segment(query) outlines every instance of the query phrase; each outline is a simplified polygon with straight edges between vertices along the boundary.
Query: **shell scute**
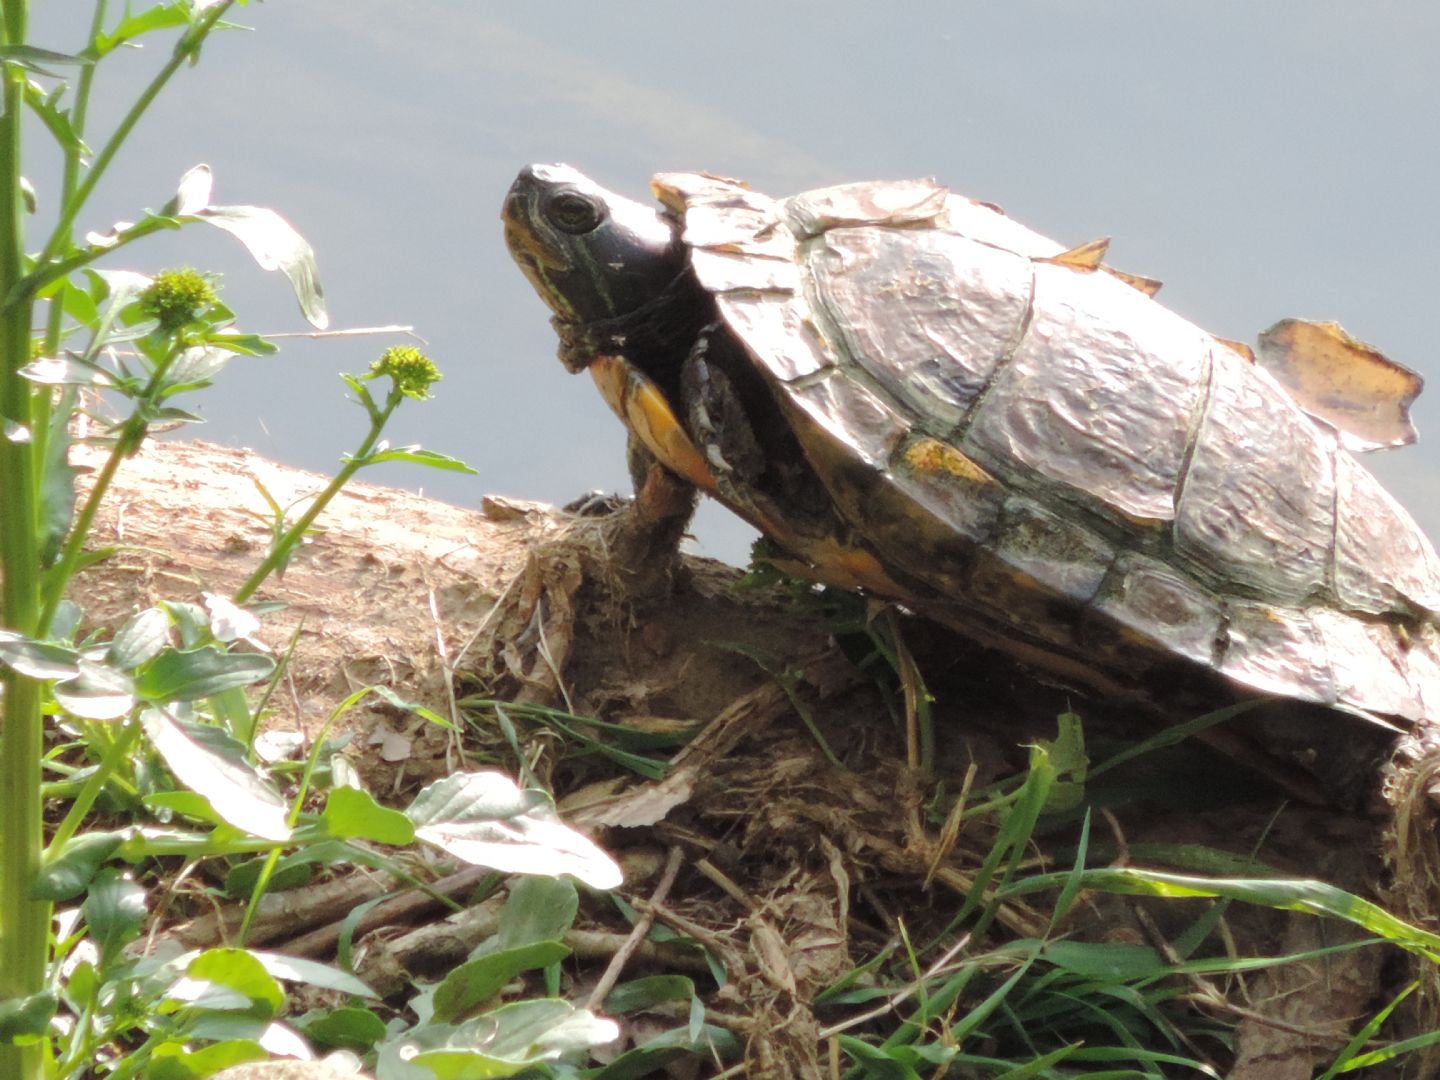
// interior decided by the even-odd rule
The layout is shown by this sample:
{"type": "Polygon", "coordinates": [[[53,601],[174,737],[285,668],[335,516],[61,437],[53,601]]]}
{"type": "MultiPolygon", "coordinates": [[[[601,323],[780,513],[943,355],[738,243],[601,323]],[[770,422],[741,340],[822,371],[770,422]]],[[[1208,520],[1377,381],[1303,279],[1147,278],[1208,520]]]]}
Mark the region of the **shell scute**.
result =
{"type": "Polygon", "coordinates": [[[1348,608],[1376,613],[1414,609],[1440,613],[1440,560],[1408,512],[1395,501],[1373,476],[1346,453],[1336,457],[1337,516],[1334,584],[1338,599],[1348,608]]]}
{"type": "Polygon", "coordinates": [[[785,221],[797,238],[807,238],[840,226],[867,224],[902,226],[933,223],[946,209],[948,191],[931,180],[851,183],[809,192],[784,200],[782,213],[785,221]]]}
{"type": "Polygon", "coordinates": [[[1041,264],[1035,266],[1035,298],[1028,328],[1011,358],[1000,368],[973,414],[962,445],[986,462],[1011,462],[1053,484],[1096,499],[1129,517],[1159,521],[1171,519],[1194,412],[1203,392],[1210,340],[1199,329],[1112,278],[1041,264]]]}
{"type": "Polygon", "coordinates": [[[1077,605],[1088,605],[1095,596],[1117,554],[1114,546],[1073,518],[1054,513],[1029,499],[1013,496],[1005,504],[1001,525],[993,547],[999,558],[1065,599],[1077,605]]]}
{"type": "Polygon", "coordinates": [[[1173,567],[1152,558],[1134,553],[1124,553],[1117,558],[1091,606],[1094,612],[1107,618],[1166,651],[1207,666],[1214,666],[1216,646],[1224,619],[1224,609],[1219,600],[1173,567]]]}
{"type": "Polygon", "coordinates": [[[1307,610],[1230,599],[1226,604],[1227,616],[1219,670],[1248,687],[1331,706],[1340,700],[1327,648],[1307,610]]]}
{"type": "Polygon", "coordinates": [[[1175,525],[1176,550],[1223,578],[1287,603],[1298,604],[1319,594],[1325,585],[1333,551],[1335,524],[1335,461],[1338,451],[1330,434],[1313,423],[1266,373],[1244,362],[1230,348],[1214,349],[1208,401],[1180,493],[1175,525]]]}
{"type": "Polygon", "coordinates": [[[806,264],[813,281],[810,303],[849,356],[894,397],[927,422],[946,429],[959,425],[1021,333],[1031,303],[1032,275],[1030,259],[939,231],[907,232],[874,227],[832,229],[807,247],[806,264]]]}

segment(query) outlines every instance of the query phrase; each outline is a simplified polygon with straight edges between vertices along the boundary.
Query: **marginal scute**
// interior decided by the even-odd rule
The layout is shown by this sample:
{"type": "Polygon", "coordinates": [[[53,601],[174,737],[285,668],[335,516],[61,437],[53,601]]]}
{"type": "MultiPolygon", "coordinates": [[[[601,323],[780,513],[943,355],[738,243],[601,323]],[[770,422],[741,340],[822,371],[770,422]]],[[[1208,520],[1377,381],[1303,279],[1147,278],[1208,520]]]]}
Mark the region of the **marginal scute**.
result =
{"type": "Polygon", "coordinates": [[[1175,549],[1221,577],[1286,603],[1301,603],[1324,586],[1334,544],[1335,447],[1322,430],[1311,423],[1269,375],[1224,347],[1214,349],[1208,402],[1181,490],[1175,521],[1175,549]]]}
{"type": "Polygon", "coordinates": [[[1114,547],[1076,520],[1053,513],[1031,500],[1012,496],[1004,505],[1001,526],[994,543],[996,553],[1003,562],[1025,573],[1044,586],[1077,605],[1088,604],[1100,587],[1115,556],[1114,547]]]}
{"type": "Polygon", "coordinates": [[[782,216],[797,238],[804,239],[837,226],[871,224],[902,226],[932,222],[945,210],[947,190],[928,179],[903,181],[852,183],[808,192],[783,201],[782,216]]]}
{"type": "Polygon", "coordinates": [[[1213,665],[1216,645],[1224,613],[1218,600],[1171,567],[1154,559],[1133,553],[1124,553],[1117,557],[1091,606],[1092,610],[1107,617],[1166,650],[1207,666],[1213,665]]]}
{"type": "Polygon", "coordinates": [[[696,276],[704,287],[714,292],[724,292],[739,289],[761,290],[787,293],[797,291],[801,285],[799,269],[790,259],[755,258],[739,253],[697,247],[691,254],[691,264],[696,276]]]}
{"type": "Polygon", "coordinates": [[[776,228],[773,217],[766,211],[749,208],[737,208],[709,205],[694,208],[686,216],[683,236],[684,242],[696,248],[707,248],[761,258],[788,260],[793,258],[793,240],[787,230],[776,228]]]}
{"type": "Polygon", "coordinates": [[[1410,681],[1407,651],[1394,625],[1384,621],[1362,619],[1324,608],[1311,608],[1310,616],[1324,643],[1339,700],[1380,715],[1419,720],[1424,714],[1418,690],[1410,681]]]}
{"type": "Polygon", "coordinates": [[[775,199],[751,190],[743,181],[700,173],[675,172],[658,174],[652,178],[651,187],[658,200],[670,210],[681,215],[698,205],[718,204],[764,210],[774,205],[775,199]]]}
{"type": "Polygon", "coordinates": [[[1029,257],[1054,257],[1065,250],[1063,245],[1032,230],[1009,217],[992,205],[961,196],[951,194],[946,201],[944,213],[939,223],[945,231],[988,245],[1029,257]]]}
{"type": "Polygon", "coordinates": [[[720,314],[745,343],[760,364],[781,382],[789,382],[833,365],[835,361],[825,350],[823,340],[807,322],[804,307],[788,295],[746,290],[735,290],[716,297],[720,314]]]}
{"type": "Polygon", "coordinates": [[[917,508],[933,517],[956,535],[978,543],[991,537],[1006,495],[1005,489],[978,465],[954,447],[923,434],[906,440],[897,449],[890,472],[892,480],[917,508]]]}
{"type": "Polygon", "coordinates": [[[1353,610],[1380,613],[1421,609],[1440,616],[1440,559],[1410,514],[1348,452],[1336,456],[1337,520],[1334,575],[1336,597],[1342,605],[1353,610]]]}
{"type": "MultiPolygon", "coordinates": [[[[907,420],[856,381],[831,369],[813,382],[793,386],[789,393],[806,417],[843,453],[852,455],[869,466],[879,470],[888,464],[893,450],[910,428],[907,420]]],[[[803,428],[797,432],[803,444],[808,442],[807,431],[803,428]]]]}
{"type": "Polygon", "coordinates": [[[1166,521],[1174,516],[1174,493],[1184,461],[1191,414],[1201,396],[1208,354],[1208,337],[1196,327],[1108,276],[1077,274],[1058,266],[1035,265],[1035,295],[1029,328],[1007,363],[1001,368],[975,411],[961,447],[985,461],[1015,461],[1044,479],[1098,499],[1131,518],[1166,521]]]}
{"type": "Polygon", "coordinates": [[[1030,301],[1032,273],[1029,259],[939,231],[912,233],[872,227],[833,229],[808,246],[806,264],[814,279],[811,302],[822,321],[851,357],[896,400],[905,404],[921,422],[947,428],[958,426],[1004,356],[1018,339],[1030,301]]]}
{"type": "Polygon", "coordinates": [[[1222,673],[1253,689],[1326,705],[1335,704],[1338,699],[1336,684],[1325,643],[1306,610],[1231,599],[1226,601],[1225,643],[1220,668],[1222,673]]]}

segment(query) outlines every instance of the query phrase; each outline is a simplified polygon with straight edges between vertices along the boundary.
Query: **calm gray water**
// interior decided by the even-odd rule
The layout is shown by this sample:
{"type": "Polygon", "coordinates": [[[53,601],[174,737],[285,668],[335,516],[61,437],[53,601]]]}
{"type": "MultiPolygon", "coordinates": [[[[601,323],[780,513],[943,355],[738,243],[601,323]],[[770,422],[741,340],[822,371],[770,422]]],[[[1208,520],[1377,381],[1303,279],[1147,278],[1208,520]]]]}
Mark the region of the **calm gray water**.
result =
{"type": "MultiPolygon", "coordinates": [[[[186,168],[207,161],[217,174],[216,202],[274,205],[317,249],[335,327],[412,323],[446,373],[437,401],[403,409],[392,436],[466,458],[478,478],[385,467],[365,476],[474,506],[486,491],[561,502],[589,489],[626,487],[622,432],[586,379],[568,376],[554,360],[547,313],[508,260],[497,219],[500,200],[519,165],[563,159],[640,198],[652,171],[699,168],[744,178],[773,195],[846,180],[931,174],[1068,244],[1112,235],[1111,263],[1165,280],[1162,301],[1216,334],[1245,341],[1283,315],[1332,319],[1440,383],[1433,322],[1440,276],[1440,152],[1434,135],[1440,91],[1440,6],[1393,0],[1226,0],[1200,5],[1128,0],[983,3],[732,2],[724,5],[605,3],[484,4],[455,0],[276,0],[239,11],[256,32],[222,34],[141,127],[83,224],[93,229],[163,203],[186,168]]],[[[292,341],[278,358],[233,363],[199,407],[211,422],[197,434],[324,470],[359,438],[361,414],[345,402],[336,371],[362,369],[390,340],[292,341]]],[[[202,230],[120,254],[141,270],[182,263],[223,271],[226,298],[254,331],[305,330],[281,277],[259,273],[227,236],[202,230]]],[[[1440,534],[1440,389],[1417,405],[1421,445],[1368,460],[1434,536],[1440,534]]],[[[103,68],[91,132],[114,120],[128,90],[164,57],[154,46],[103,68]]],[[[37,4],[35,43],[64,51],[82,43],[88,4],[37,4]]],[[[746,531],[712,508],[696,527],[709,553],[742,560],[746,531]]],[[[43,198],[48,162],[30,158],[43,198]]]]}

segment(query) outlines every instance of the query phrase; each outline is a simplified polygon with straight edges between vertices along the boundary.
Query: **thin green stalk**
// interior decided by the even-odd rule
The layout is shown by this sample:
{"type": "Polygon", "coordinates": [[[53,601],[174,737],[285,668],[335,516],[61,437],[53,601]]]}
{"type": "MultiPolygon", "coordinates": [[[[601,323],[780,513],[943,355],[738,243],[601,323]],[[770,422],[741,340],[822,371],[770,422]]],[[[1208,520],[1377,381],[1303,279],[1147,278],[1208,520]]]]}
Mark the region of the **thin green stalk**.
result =
{"type": "Polygon", "coordinates": [[[164,376],[182,349],[178,342],[170,351],[163,363],[157,364],[145,388],[136,400],[136,412],[128,418],[70,531],[60,556],[48,572],[43,593],[43,605],[37,624],[37,633],[42,636],[47,633],[67,587],[78,565],[93,522],[123,460],[135,452],[143,442],[148,430],[148,424],[143,417],[143,411],[152,405],[163,384],[164,376]]]}
{"type": "MultiPolygon", "coordinates": [[[[36,621],[36,631],[43,636],[47,633],[68,585],[83,554],[84,543],[104,498],[122,462],[139,442],[131,428],[137,423],[137,418],[131,417],[98,476],[67,538],[61,556],[48,571],[40,616],[36,621]]],[[[139,422],[141,439],[146,425],[139,422]]]]}
{"type": "MultiPolygon", "coordinates": [[[[91,89],[96,68],[96,64],[87,64],[82,68],[76,81],[73,104],[69,116],[70,126],[76,140],[65,146],[59,206],[68,206],[73,200],[79,181],[81,165],[81,151],[79,143],[83,138],[91,89]]],[[[50,302],[45,340],[45,353],[52,356],[58,348],[63,317],[63,296],[57,294],[50,302]]],[[[108,0],[96,0],[89,38],[92,43],[103,30],[108,0]]],[[[63,238],[67,248],[74,237],[68,229],[63,238]]]]}
{"type": "MultiPolygon", "coordinates": [[[[332,712],[314,739],[287,821],[288,826],[293,830],[298,822],[311,781],[330,730],[353,705],[369,693],[369,687],[354,692],[332,712]]],[[[264,897],[283,850],[277,846],[268,855],[253,887],[236,939],[237,946],[243,947],[260,901],[264,897]]]]}
{"type": "Polygon", "coordinates": [[[137,716],[132,716],[111,743],[98,766],[88,777],[85,784],[72,803],[65,817],[52,836],[49,849],[52,854],[58,853],[79,828],[99,795],[126,757],[142,730],[140,721],[137,716]]]}
{"type": "Polygon", "coordinates": [[[325,508],[356,472],[366,464],[376,445],[386,422],[403,397],[402,393],[397,389],[391,392],[384,408],[377,411],[371,406],[371,428],[358,451],[344,463],[339,471],[297,522],[277,538],[266,558],[232,596],[234,603],[242,604],[249,599],[270,574],[283,564],[288,555],[325,508]]]}
{"type": "MultiPolygon", "coordinates": [[[[28,997],[44,990],[51,904],[30,897],[31,885],[40,866],[42,847],[41,763],[43,740],[39,684],[7,670],[4,680],[3,727],[0,731],[0,899],[0,1000],[28,997]]],[[[0,612],[5,627],[27,634],[33,632],[38,608],[38,532],[33,448],[28,438],[32,419],[30,384],[18,372],[29,361],[32,306],[28,301],[10,305],[0,316],[0,497],[0,565],[3,569],[0,612]]],[[[24,224],[21,186],[21,120],[24,103],[25,72],[13,67],[4,70],[4,112],[0,119],[0,294],[7,295],[23,276],[24,224]]],[[[24,1047],[0,1044],[0,1076],[17,1080],[36,1080],[43,1075],[45,1052],[41,1043],[24,1047]]],[[[26,42],[27,0],[3,0],[4,41],[11,46],[26,42]]]]}

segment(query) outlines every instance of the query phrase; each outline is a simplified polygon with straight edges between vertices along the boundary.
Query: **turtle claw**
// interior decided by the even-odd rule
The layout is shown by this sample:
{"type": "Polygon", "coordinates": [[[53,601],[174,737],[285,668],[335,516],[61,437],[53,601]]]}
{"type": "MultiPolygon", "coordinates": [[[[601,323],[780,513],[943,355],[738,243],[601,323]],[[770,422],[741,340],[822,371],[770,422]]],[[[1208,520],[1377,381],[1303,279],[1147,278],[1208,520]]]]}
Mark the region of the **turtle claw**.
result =
{"type": "Polygon", "coordinates": [[[600,489],[595,489],[580,496],[563,505],[561,509],[565,513],[581,517],[601,517],[624,510],[633,503],[632,497],[615,492],[610,492],[600,489]]]}

